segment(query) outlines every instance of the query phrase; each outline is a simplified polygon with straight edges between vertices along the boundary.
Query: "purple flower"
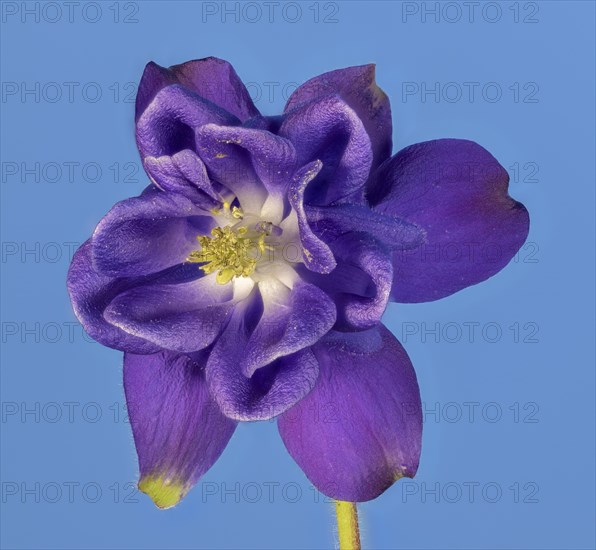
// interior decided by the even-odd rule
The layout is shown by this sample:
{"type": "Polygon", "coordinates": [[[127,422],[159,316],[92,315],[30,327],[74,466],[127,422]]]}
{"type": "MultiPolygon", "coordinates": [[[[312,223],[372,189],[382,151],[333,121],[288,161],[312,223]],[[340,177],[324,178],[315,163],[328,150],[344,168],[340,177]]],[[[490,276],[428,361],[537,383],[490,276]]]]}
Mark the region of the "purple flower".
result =
{"type": "Polygon", "coordinates": [[[508,196],[508,174],[487,151],[470,140],[442,139],[409,146],[391,157],[392,125],[388,98],[375,83],[373,65],[336,70],[307,81],[292,94],[282,116],[261,116],[232,67],[223,60],[208,58],[165,69],[150,62],[140,83],[136,106],[136,135],[142,161],[152,183],[140,196],[117,203],[75,255],[67,279],[74,310],[88,333],[101,344],[124,351],[124,385],[140,467],[140,486],[161,508],[175,505],[219,457],[239,422],[277,417],[280,434],[290,454],[318,489],[339,501],[363,501],[375,498],[402,476],[415,476],[421,447],[421,404],[415,372],[403,347],[380,322],[389,300],[412,303],[436,300],[491,277],[508,263],[528,236],[529,220],[525,207],[508,196]]]}

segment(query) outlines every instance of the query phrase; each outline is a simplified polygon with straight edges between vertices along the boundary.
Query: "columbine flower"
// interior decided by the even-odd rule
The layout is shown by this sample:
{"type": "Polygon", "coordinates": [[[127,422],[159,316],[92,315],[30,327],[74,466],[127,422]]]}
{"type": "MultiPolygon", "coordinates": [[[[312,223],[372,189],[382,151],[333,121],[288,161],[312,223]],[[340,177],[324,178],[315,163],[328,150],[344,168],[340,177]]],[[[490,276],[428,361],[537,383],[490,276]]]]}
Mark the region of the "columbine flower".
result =
{"type": "Polygon", "coordinates": [[[139,486],[162,508],[176,504],[221,455],[238,422],[278,417],[279,432],[289,452],[319,491],[341,501],[363,501],[375,498],[402,476],[415,476],[421,445],[421,405],[415,373],[403,347],[380,322],[388,301],[421,302],[439,299],[494,275],[508,263],[526,239],[529,223],[526,209],[507,195],[508,174],[486,150],[471,141],[444,139],[409,146],[390,158],[392,128],[388,98],[375,83],[373,65],[337,70],[312,79],[293,92],[281,117],[261,116],[231,65],[212,57],[164,69],[150,62],[139,86],[136,107],[136,136],[143,164],[153,184],[139,196],[118,203],[101,221],[92,236],[75,254],[67,280],[75,312],[89,334],[103,345],[124,351],[124,385],[141,472],[139,486]],[[470,249],[488,246],[492,253],[470,253],[470,249]]]}

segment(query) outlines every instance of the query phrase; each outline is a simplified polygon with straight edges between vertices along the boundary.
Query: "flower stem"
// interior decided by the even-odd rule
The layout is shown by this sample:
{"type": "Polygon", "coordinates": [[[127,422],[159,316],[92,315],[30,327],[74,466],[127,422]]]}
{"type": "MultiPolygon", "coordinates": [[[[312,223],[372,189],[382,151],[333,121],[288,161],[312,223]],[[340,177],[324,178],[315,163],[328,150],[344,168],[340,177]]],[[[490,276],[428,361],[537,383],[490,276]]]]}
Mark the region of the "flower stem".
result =
{"type": "Polygon", "coordinates": [[[340,550],[361,550],[359,529],[357,508],[355,503],[343,501],[336,501],[336,510],[338,530],[339,544],[340,550]]]}

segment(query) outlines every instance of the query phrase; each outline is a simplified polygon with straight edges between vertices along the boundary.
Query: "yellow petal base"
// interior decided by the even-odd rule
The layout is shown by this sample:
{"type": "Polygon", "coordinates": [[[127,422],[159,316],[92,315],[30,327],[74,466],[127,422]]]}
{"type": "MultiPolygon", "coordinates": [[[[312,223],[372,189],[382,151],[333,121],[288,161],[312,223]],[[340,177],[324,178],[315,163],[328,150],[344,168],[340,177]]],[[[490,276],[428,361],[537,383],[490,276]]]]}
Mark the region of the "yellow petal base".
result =
{"type": "Polygon", "coordinates": [[[156,506],[162,509],[170,508],[176,505],[184,497],[186,492],[183,484],[170,479],[167,479],[162,476],[148,476],[141,478],[138,484],[138,488],[152,499],[156,506]]]}

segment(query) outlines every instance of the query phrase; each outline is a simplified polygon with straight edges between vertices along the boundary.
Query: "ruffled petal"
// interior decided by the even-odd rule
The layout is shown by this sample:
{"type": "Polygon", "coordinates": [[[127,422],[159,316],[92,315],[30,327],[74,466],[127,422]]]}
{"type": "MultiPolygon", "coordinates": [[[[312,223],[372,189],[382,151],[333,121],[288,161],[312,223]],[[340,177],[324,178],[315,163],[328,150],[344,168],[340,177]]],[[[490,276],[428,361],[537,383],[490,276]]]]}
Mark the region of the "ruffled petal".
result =
{"type": "Polygon", "coordinates": [[[172,266],[183,263],[191,252],[197,248],[196,236],[208,234],[214,226],[213,218],[187,198],[180,195],[160,192],[143,195],[117,203],[99,223],[93,235],[93,260],[95,268],[104,274],[116,277],[128,277],[155,273],[172,266]]]}
{"type": "Polygon", "coordinates": [[[387,96],[375,82],[375,64],[368,65],[357,66],[336,70],[314,77],[297,88],[288,100],[284,112],[289,112],[304,104],[330,94],[338,94],[352,110],[353,109],[363,123],[372,144],[373,159],[372,164],[373,170],[391,155],[392,143],[392,125],[390,104],[387,96]]]}
{"type": "Polygon", "coordinates": [[[212,178],[229,189],[238,198],[243,209],[256,214],[260,213],[265,200],[277,199],[271,206],[272,211],[262,213],[277,223],[281,220],[284,206],[283,196],[295,168],[295,149],[289,141],[264,130],[249,128],[210,124],[202,127],[196,134],[197,149],[212,178]]]}
{"type": "MultiPolygon", "coordinates": [[[[137,286],[116,296],[105,310],[105,318],[111,323],[129,333],[136,335],[165,349],[187,353],[203,349],[213,343],[223,329],[228,314],[237,301],[245,297],[246,293],[234,293],[234,284],[222,285],[215,281],[215,273],[189,282],[173,284],[158,282],[137,286]]],[[[198,273],[199,268],[194,266],[198,273]]]]}
{"type": "Polygon", "coordinates": [[[380,321],[388,303],[393,279],[393,267],[388,249],[368,233],[362,232],[349,232],[329,242],[334,255],[337,260],[337,266],[329,275],[320,275],[299,270],[303,277],[323,290],[331,297],[337,308],[337,322],[335,328],[339,330],[362,330],[372,327],[380,321]]]}
{"type": "Polygon", "coordinates": [[[306,395],[314,386],[318,373],[318,365],[310,348],[299,349],[300,345],[312,340],[303,327],[286,327],[285,331],[271,330],[271,334],[263,333],[270,325],[260,331],[256,330],[263,313],[263,303],[256,293],[247,303],[237,307],[227,327],[215,343],[207,364],[207,378],[212,394],[223,412],[231,418],[244,421],[269,419],[285,411],[306,395]],[[251,374],[245,362],[248,348],[253,364],[271,357],[277,357],[269,363],[256,369],[251,374]],[[288,355],[280,355],[284,351],[291,352],[294,348],[300,350],[288,355]],[[265,339],[263,344],[258,344],[253,337],[265,339]]]}
{"type": "Polygon", "coordinates": [[[109,323],[104,317],[104,311],[114,297],[134,286],[135,281],[131,279],[117,279],[98,272],[93,266],[91,240],[87,240],[74,254],[67,276],[67,287],[75,314],[89,336],[101,344],[111,348],[143,354],[156,352],[160,349],[157,345],[137,336],[132,335],[109,323]]]}
{"type": "Polygon", "coordinates": [[[152,61],[146,66],[137,93],[136,107],[137,119],[141,115],[158,92],[167,85],[179,84],[237,117],[241,121],[259,115],[258,111],[253,102],[248,91],[231,65],[226,61],[213,57],[191,61],[168,68],[163,68],[152,61]]]}
{"type": "MultiPolygon", "coordinates": [[[[200,143],[206,151],[212,152],[208,157],[212,163],[214,157],[234,156],[235,152],[243,152],[249,156],[252,167],[257,176],[270,193],[279,193],[285,190],[295,167],[296,152],[291,142],[268,131],[244,127],[226,126],[219,126],[212,124],[201,128],[200,135],[201,139],[200,143]]],[[[238,177],[245,174],[237,174],[238,177]]]]}
{"type": "Polygon", "coordinates": [[[391,296],[398,302],[424,302],[438,299],[485,280],[503,269],[523,244],[529,231],[529,216],[525,207],[508,196],[509,177],[506,171],[490,153],[474,142],[455,139],[443,139],[412,145],[402,150],[380,167],[368,192],[369,201],[378,211],[402,218],[419,226],[426,234],[425,242],[411,251],[394,253],[394,283],[391,296]]]}
{"type": "Polygon", "coordinates": [[[177,504],[216,461],[224,450],[236,427],[236,423],[223,415],[209,394],[204,375],[204,358],[192,360],[188,357],[168,352],[146,355],[124,353],[124,384],[128,411],[139,461],[140,476],[139,489],[149,495],[159,508],[168,508],[177,504]]]}
{"type": "Polygon", "coordinates": [[[208,176],[206,168],[194,151],[186,149],[171,156],[147,157],[143,160],[145,168],[159,188],[167,192],[178,193],[183,195],[206,210],[218,207],[224,201],[214,188],[208,176]]]}
{"type": "Polygon", "coordinates": [[[328,245],[313,232],[309,224],[305,210],[304,203],[304,195],[307,185],[315,178],[322,168],[322,164],[319,160],[310,163],[298,170],[295,175],[289,189],[289,201],[296,214],[301,245],[301,252],[303,261],[307,268],[318,273],[329,273],[336,267],[336,261],[331,250],[328,245]]]}
{"type": "Polygon", "coordinates": [[[259,115],[248,120],[243,123],[243,127],[248,128],[252,128],[261,130],[265,130],[274,134],[278,134],[280,126],[284,119],[284,115],[277,115],[267,116],[259,115]]]}
{"type": "Polygon", "coordinates": [[[246,377],[250,377],[259,369],[281,357],[308,347],[315,343],[333,327],[336,317],[335,305],[323,291],[313,285],[298,281],[291,290],[280,282],[274,280],[258,284],[263,304],[262,315],[254,331],[249,338],[241,360],[240,369],[246,377]]]}
{"type": "Polygon", "coordinates": [[[268,420],[284,412],[305,396],[314,387],[318,373],[318,367],[315,357],[309,348],[278,359],[266,367],[258,370],[251,378],[239,377],[236,364],[239,358],[239,353],[234,353],[232,357],[224,355],[235,345],[234,335],[229,332],[219,339],[210,357],[208,371],[208,379],[211,390],[222,411],[230,418],[242,421],[268,420]]]}
{"type": "Polygon", "coordinates": [[[324,96],[315,101],[303,105],[288,113],[280,127],[279,134],[292,142],[297,152],[298,165],[303,166],[316,160],[322,161],[322,169],[305,191],[305,204],[325,205],[336,202],[363,202],[364,186],[369,177],[372,164],[371,142],[362,122],[354,111],[338,96],[324,96]]]}
{"type": "Polygon", "coordinates": [[[375,499],[401,477],[413,477],[417,470],[421,448],[422,420],[421,402],[415,373],[406,352],[392,334],[381,325],[368,331],[353,333],[332,333],[313,348],[321,370],[316,386],[307,396],[279,418],[278,427],[286,448],[316,488],[328,496],[337,500],[359,502],[375,499]]]}
{"type": "Polygon", "coordinates": [[[195,150],[195,130],[201,126],[209,123],[226,124],[239,124],[238,119],[222,109],[178,84],[173,84],[160,90],[139,117],[136,124],[136,133],[137,143],[142,159],[149,156],[154,157],[169,156],[186,149],[195,150]]]}

